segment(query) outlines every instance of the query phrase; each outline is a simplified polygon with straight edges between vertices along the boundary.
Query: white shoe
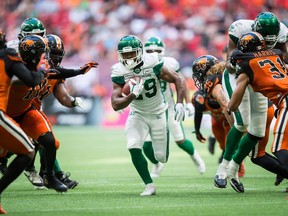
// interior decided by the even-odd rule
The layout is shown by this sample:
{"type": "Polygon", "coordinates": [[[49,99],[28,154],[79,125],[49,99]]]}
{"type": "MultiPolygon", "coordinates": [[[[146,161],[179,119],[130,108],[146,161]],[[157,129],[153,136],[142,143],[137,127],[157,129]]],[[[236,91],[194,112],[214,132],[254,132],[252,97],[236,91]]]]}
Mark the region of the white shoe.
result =
{"type": "Polygon", "coordinates": [[[191,157],[197,168],[200,173],[201,174],[205,173],[206,169],[206,167],[205,163],[199,154],[196,150],[194,150],[194,154],[191,157]]]}
{"type": "Polygon", "coordinates": [[[154,184],[152,183],[148,184],[147,184],[144,190],[140,195],[141,196],[147,196],[156,195],[156,188],[154,184]]]}
{"type": "Polygon", "coordinates": [[[152,170],[150,174],[152,178],[158,178],[160,174],[160,173],[164,167],[164,164],[160,162],[156,163],[158,164],[153,164],[152,170]]]}
{"type": "Polygon", "coordinates": [[[25,175],[32,184],[36,187],[40,187],[40,188],[44,187],[44,183],[42,178],[41,177],[37,172],[37,171],[34,170],[30,171],[26,171],[25,169],[24,173],[25,175]]]}

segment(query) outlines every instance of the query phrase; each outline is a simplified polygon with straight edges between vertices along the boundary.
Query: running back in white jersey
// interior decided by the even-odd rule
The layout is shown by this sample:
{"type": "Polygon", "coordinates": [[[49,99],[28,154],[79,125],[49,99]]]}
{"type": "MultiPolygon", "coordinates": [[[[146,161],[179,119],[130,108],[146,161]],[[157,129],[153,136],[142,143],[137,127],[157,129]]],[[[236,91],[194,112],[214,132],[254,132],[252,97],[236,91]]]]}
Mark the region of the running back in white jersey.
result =
{"type": "Polygon", "coordinates": [[[144,86],[143,90],[139,96],[130,103],[131,111],[142,113],[153,114],[158,114],[162,113],[166,110],[168,105],[166,103],[163,95],[161,91],[159,76],[161,72],[163,65],[163,61],[159,60],[158,54],[156,53],[146,54],[146,52],[143,56],[143,64],[140,68],[132,69],[134,71],[126,69],[122,63],[118,63],[112,66],[111,71],[111,76],[112,82],[120,85],[124,85],[129,79],[135,76],[141,77],[144,81],[144,86]]]}

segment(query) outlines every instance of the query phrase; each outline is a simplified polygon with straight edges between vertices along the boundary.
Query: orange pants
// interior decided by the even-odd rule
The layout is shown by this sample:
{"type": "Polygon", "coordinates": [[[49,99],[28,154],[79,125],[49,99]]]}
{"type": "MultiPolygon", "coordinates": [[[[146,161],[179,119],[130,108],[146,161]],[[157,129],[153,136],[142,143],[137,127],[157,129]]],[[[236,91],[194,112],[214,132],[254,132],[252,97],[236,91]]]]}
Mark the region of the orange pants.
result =
{"type": "MultiPolygon", "coordinates": [[[[29,109],[24,115],[21,120],[18,121],[19,125],[28,136],[37,141],[39,137],[47,133],[48,132],[52,132],[52,127],[50,122],[44,112],[34,109],[29,109]]],[[[56,149],[58,149],[60,145],[60,143],[54,136],[56,149]]]]}
{"type": "Polygon", "coordinates": [[[0,109],[0,136],[2,141],[0,143],[0,157],[4,157],[8,151],[17,154],[28,154],[28,153],[33,151],[34,147],[27,135],[25,133],[17,123],[6,114],[2,111],[0,109]]]}
{"type": "Polygon", "coordinates": [[[287,118],[288,114],[288,99],[286,96],[282,101],[279,107],[279,113],[275,123],[274,128],[273,135],[274,133],[274,139],[271,148],[272,153],[274,153],[281,150],[288,150],[288,122],[287,118]]]}
{"type": "Polygon", "coordinates": [[[211,118],[212,124],[211,129],[212,127],[212,133],[214,134],[215,138],[219,144],[221,150],[223,150],[225,149],[226,137],[230,129],[230,126],[224,115],[221,115],[221,117],[218,116],[220,115],[214,116],[212,114],[211,118]]]}

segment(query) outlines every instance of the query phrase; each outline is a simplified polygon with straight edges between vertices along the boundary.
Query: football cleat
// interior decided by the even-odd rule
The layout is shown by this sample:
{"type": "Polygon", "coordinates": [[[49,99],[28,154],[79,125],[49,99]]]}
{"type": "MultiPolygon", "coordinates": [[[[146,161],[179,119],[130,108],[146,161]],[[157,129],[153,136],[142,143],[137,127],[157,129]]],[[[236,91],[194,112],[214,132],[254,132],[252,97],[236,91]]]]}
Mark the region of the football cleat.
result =
{"type": "Polygon", "coordinates": [[[38,174],[36,170],[24,170],[24,174],[31,183],[36,187],[43,187],[44,185],[43,180],[39,174],[38,174]]]}
{"type": "Polygon", "coordinates": [[[240,180],[236,178],[232,178],[230,181],[230,184],[233,189],[237,192],[240,193],[244,193],[244,188],[243,184],[239,181],[240,180]]]}
{"type": "Polygon", "coordinates": [[[279,173],[278,175],[277,173],[276,178],[274,185],[277,186],[281,184],[281,183],[284,179],[284,177],[282,177],[279,173]]]}
{"type": "Polygon", "coordinates": [[[156,188],[154,184],[152,183],[148,184],[147,184],[144,190],[140,195],[141,196],[147,196],[156,195],[156,188]]]}
{"type": "Polygon", "coordinates": [[[164,164],[160,162],[156,163],[158,164],[153,164],[152,170],[150,174],[152,178],[158,178],[161,172],[164,167],[164,164]]]}
{"type": "Polygon", "coordinates": [[[206,166],[205,163],[199,154],[196,150],[194,150],[194,154],[191,157],[198,170],[201,173],[199,174],[204,174],[206,170],[206,166]]]}
{"type": "Polygon", "coordinates": [[[43,179],[44,181],[44,185],[45,187],[53,189],[57,191],[58,192],[67,192],[68,188],[59,180],[57,179],[55,175],[49,176],[44,175],[43,179]]]}
{"type": "Polygon", "coordinates": [[[73,180],[69,179],[69,178],[71,174],[70,172],[65,173],[62,171],[61,171],[57,173],[56,176],[58,179],[59,180],[69,189],[71,189],[75,188],[78,184],[80,182],[73,180]]]}
{"type": "Polygon", "coordinates": [[[226,188],[227,182],[227,166],[223,161],[218,167],[216,174],[216,176],[214,178],[214,185],[219,188],[226,188]]]}
{"type": "Polygon", "coordinates": [[[219,174],[215,176],[214,181],[214,185],[219,188],[226,188],[227,184],[227,176],[224,174],[219,174]]]}

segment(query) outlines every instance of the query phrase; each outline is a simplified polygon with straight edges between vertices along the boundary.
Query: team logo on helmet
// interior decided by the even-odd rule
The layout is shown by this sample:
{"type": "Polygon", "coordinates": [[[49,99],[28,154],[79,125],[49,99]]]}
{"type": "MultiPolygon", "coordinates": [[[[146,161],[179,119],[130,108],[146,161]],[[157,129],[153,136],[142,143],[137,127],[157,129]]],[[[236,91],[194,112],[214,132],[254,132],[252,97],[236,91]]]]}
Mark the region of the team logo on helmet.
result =
{"type": "Polygon", "coordinates": [[[208,60],[207,58],[201,58],[198,62],[196,68],[198,70],[206,70],[207,66],[208,60]]]}
{"type": "Polygon", "coordinates": [[[253,36],[249,34],[250,35],[244,35],[246,36],[242,37],[239,43],[239,45],[246,47],[249,42],[253,39],[253,36]]]}
{"type": "Polygon", "coordinates": [[[28,51],[30,47],[34,45],[35,42],[32,40],[27,40],[23,42],[23,44],[22,42],[20,46],[23,51],[28,51]]]}

